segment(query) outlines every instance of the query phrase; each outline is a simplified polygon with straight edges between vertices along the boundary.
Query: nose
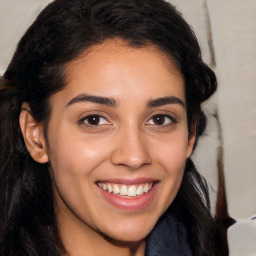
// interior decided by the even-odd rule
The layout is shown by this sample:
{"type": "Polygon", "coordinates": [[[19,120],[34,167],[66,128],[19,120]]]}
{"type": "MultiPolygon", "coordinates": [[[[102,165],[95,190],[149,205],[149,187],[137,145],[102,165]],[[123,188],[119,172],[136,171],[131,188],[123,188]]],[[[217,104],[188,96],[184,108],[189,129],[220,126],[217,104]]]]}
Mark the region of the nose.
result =
{"type": "Polygon", "coordinates": [[[121,133],[117,139],[116,143],[112,142],[115,143],[115,148],[113,152],[112,151],[111,160],[112,164],[117,165],[121,165],[129,167],[131,169],[135,170],[141,167],[141,166],[150,164],[152,161],[151,157],[149,153],[149,149],[146,144],[146,141],[142,133],[137,130],[131,127],[130,131],[128,131],[121,133]]]}

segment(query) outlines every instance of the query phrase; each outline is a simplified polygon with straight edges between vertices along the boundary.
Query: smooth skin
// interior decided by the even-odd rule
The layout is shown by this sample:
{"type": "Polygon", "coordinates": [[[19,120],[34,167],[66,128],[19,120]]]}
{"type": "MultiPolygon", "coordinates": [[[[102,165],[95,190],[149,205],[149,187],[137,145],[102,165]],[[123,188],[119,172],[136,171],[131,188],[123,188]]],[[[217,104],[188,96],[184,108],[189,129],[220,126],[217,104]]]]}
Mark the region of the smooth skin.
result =
{"type": "MultiPolygon", "coordinates": [[[[184,171],[186,159],[191,155],[195,138],[194,133],[188,136],[188,130],[183,77],[172,61],[164,54],[153,46],[147,46],[140,48],[136,48],[129,46],[123,41],[119,39],[111,39],[100,45],[93,46],[78,58],[67,65],[66,70],[67,83],[65,88],[50,97],[51,113],[47,130],[48,138],[47,144],[44,134],[42,125],[35,122],[27,110],[22,110],[20,117],[20,124],[27,147],[32,157],[37,161],[43,163],[50,161],[51,165],[50,171],[53,185],[55,209],[58,226],[63,244],[71,256],[116,255],[145,255],[145,238],[151,231],[160,217],[172,203],[177,193],[181,183],[184,171]],[[96,182],[117,179],[131,182],[140,179],[150,179],[157,181],[154,190],[150,203],[138,210],[123,210],[106,200],[96,182]]],[[[23,105],[28,108],[27,104],[23,105]]]]}

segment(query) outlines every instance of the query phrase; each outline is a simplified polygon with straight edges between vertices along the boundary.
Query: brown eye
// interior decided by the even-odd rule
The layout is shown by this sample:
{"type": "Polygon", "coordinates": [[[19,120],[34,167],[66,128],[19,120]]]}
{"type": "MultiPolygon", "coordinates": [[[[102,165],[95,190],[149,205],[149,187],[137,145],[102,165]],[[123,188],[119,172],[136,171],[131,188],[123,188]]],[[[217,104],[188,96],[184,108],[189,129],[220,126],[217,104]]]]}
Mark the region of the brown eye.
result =
{"type": "Polygon", "coordinates": [[[172,117],[167,115],[159,114],[160,115],[155,115],[152,117],[151,118],[147,123],[150,125],[163,126],[168,125],[174,123],[176,123],[177,122],[175,118],[172,117]]]}
{"type": "Polygon", "coordinates": [[[156,125],[161,125],[165,124],[166,121],[166,117],[163,115],[157,115],[156,117],[155,115],[152,119],[153,123],[156,125]]]}
{"type": "Polygon", "coordinates": [[[88,125],[93,126],[97,126],[109,124],[110,123],[106,120],[107,119],[99,115],[89,115],[91,116],[86,116],[88,117],[84,118],[83,122],[88,125]]]}

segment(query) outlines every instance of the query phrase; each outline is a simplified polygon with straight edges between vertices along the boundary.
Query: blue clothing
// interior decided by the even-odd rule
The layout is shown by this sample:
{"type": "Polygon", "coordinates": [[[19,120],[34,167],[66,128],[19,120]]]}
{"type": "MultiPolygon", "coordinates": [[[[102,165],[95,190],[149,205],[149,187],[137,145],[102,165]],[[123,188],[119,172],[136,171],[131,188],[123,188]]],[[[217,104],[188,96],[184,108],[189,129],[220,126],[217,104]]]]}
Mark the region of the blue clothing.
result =
{"type": "Polygon", "coordinates": [[[183,224],[179,222],[173,217],[170,215],[168,216],[167,214],[160,219],[153,230],[149,235],[147,239],[145,256],[191,256],[193,255],[187,241],[187,232],[183,224]]]}

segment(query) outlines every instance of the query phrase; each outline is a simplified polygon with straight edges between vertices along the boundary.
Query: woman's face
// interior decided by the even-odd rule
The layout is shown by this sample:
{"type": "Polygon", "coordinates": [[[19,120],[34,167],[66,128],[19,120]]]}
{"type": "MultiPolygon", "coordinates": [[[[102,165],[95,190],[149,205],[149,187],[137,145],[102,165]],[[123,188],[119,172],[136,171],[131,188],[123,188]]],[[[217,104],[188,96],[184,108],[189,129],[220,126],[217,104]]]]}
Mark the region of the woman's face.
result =
{"type": "Polygon", "coordinates": [[[65,223],[65,228],[79,230],[89,234],[102,234],[113,239],[123,241],[138,241],[145,238],[153,228],[159,218],[166,210],[174,200],[182,180],[186,159],[191,153],[194,141],[194,136],[188,137],[187,121],[184,90],[184,82],[181,74],[174,64],[162,53],[154,47],[134,48],[127,45],[122,40],[109,40],[102,44],[95,46],[67,66],[67,85],[64,89],[52,96],[50,100],[51,112],[48,128],[48,144],[47,155],[51,164],[51,174],[53,186],[57,219],[59,223],[65,223]]]}

